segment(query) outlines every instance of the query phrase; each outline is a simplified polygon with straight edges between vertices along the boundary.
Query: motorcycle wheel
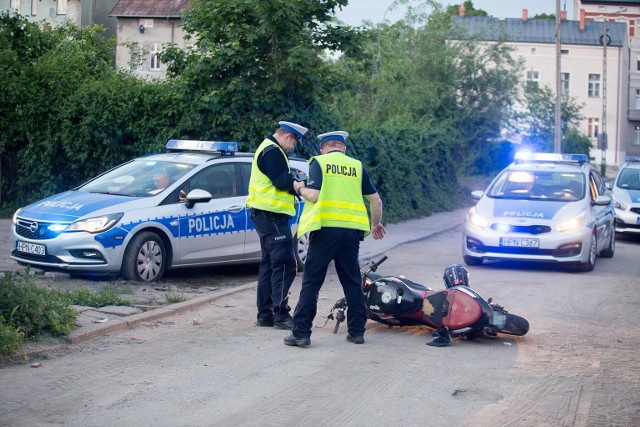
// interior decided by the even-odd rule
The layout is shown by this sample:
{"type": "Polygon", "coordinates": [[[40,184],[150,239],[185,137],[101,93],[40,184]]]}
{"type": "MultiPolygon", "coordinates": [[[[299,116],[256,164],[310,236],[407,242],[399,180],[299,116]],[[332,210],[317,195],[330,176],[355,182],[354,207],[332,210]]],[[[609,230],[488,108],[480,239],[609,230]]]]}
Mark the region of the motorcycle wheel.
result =
{"type": "Polygon", "coordinates": [[[529,328],[529,322],[525,318],[509,313],[504,313],[506,317],[505,325],[499,332],[512,335],[523,336],[528,332],[529,328]]]}

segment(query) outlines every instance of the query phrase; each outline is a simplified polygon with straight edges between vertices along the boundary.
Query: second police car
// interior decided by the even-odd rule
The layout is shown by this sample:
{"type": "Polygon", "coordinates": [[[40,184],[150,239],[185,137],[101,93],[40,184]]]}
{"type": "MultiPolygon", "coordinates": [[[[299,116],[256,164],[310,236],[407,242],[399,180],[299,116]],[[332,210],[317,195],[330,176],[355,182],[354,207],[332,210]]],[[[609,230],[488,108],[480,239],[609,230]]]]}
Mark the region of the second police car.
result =
{"type": "Polygon", "coordinates": [[[471,194],[479,201],[469,212],[465,220],[462,245],[463,260],[469,265],[479,265],[485,260],[520,260],[559,263],[586,271],[594,270],[597,256],[612,257],[615,250],[614,209],[611,197],[602,177],[595,168],[588,163],[586,155],[576,155],[522,152],[516,154],[516,160],[496,177],[485,192],[476,191],[471,194]]]}
{"type": "MultiPolygon", "coordinates": [[[[19,263],[44,269],[63,270],[79,274],[120,274],[127,279],[139,281],[158,281],[168,268],[251,262],[259,262],[261,258],[260,242],[252,223],[246,201],[253,153],[237,153],[237,143],[222,142],[171,140],[167,145],[167,152],[138,158],[110,170],[75,189],[49,197],[18,210],[13,219],[14,248],[10,256],[19,263]]],[[[290,159],[291,171],[297,174],[308,174],[308,163],[301,159],[290,159]]],[[[306,240],[300,239],[296,253],[300,266],[306,258],[306,240]]],[[[295,216],[290,222],[295,235],[302,205],[298,202],[295,216]]]]}
{"type": "Polygon", "coordinates": [[[640,157],[625,157],[625,163],[619,171],[613,184],[613,197],[616,214],[616,222],[615,224],[616,232],[627,234],[640,234],[640,157]]]}

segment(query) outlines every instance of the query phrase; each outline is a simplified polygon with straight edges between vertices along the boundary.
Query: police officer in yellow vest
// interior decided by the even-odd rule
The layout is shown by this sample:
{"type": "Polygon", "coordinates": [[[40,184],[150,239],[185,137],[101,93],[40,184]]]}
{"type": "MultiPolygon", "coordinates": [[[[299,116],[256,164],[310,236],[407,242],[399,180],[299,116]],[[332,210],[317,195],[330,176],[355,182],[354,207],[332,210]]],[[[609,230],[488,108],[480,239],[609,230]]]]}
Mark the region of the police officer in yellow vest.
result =
{"type": "Polygon", "coordinates": [[[311,159],[308,184],[297,192],[306,199],[298,231],[298,236],[310,232],[310,240],[300,296],[294,312],[292,334],[284,339],[284,344],[292,346],[309,346],[312,325],[317,309],[317,296],[323,284],[330,262],[334,260],[336,270],[348,304],[347,319],[348,330],[347,341],[357,344],[364,343],[365,324],[367,320],[358,261],[360,241],[370,234],[376,239],[382,239],[386,231],[381,223],[382,213],[382,202],[366,170],[361,162],[345,155],[348,132],[338,131],[319,135],[322,154],[311,159]],[[369,201],[371,213],[370,223],[364,201],[364,197],[369,201]]]}
{"type": "Polygon", "coordinates": [[[280,126],[273,135],[266,138],[257,149],[253,160],[247,202],[247,206],[252,208],[251,219],[260,238],[262,257],[259,272],[257,291],[257,326],[291,330],[294,323],[289,313],[288,298],[290,288],[296,274],[296,262],[294,252],[294,242],[288,220],[295,215],[295,193],[304,184],[294,180],[290,170],[286,152],[291,151],[302,139],[308,129],[296,123],[281,121],[280,126]]]}

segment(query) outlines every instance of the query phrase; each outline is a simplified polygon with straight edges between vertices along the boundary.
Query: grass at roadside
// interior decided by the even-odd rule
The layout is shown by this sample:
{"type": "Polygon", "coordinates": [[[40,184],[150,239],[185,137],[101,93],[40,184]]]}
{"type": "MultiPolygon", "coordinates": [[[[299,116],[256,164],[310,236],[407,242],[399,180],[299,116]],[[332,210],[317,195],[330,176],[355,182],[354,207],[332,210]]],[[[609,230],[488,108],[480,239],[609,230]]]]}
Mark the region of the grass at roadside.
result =
{"type": "Polygon", "coordinates": [[[84,288],[65,290],[55,289],[50,286],[44,287],[38,286],[30,275],[20,276],[5,273],[0,279],[0,356],[9,356],[15,354],[20,348],[24,340],[31,340],[36,341],[44,331],[54,336],[67,335],[73,330],[78,314],[70,305],[82,305],[94,307],[101,307],[109,305],[133,305],[133,300],[120,296],[132,292],[129,288],[112,285],[102,287],[96,293],[84,288]]]}

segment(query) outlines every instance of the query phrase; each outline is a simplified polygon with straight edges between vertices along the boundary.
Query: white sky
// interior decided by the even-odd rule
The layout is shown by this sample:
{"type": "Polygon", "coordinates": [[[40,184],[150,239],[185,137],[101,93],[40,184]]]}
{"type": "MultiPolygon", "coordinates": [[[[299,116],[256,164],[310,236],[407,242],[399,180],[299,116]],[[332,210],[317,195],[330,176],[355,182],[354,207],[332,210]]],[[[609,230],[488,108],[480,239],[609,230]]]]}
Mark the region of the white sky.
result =
{"type": "MultiPolygon", "coordinates": [[[[406,8],[399,8],[391,11],[387,10],[393,2],[392,0],[349,0],[349,4],[335,15],[346,24],[354,26],[361,25],[363,20],[368,20],[374,23],[382,22],[386,18],[392,22],[404,17],[406,8]]],[[[516,18],[521,17],[522,9],[526,8],[530,18],[540,13],[555,14],[556,8],[556,0],[472,0],[475,9],[484,9],[489,15],[499,18],[516,18]]],[[[560,0],[561,9],[566,5],[568,19],[573,19],[573,0],[560,0]]],[[[444,6],[455,4],[462,4],[465,0],[438,0],[444,6]]],[[[417,0],[412,2],[413,5],[420,5],[421,1],[417,0]]]]}

